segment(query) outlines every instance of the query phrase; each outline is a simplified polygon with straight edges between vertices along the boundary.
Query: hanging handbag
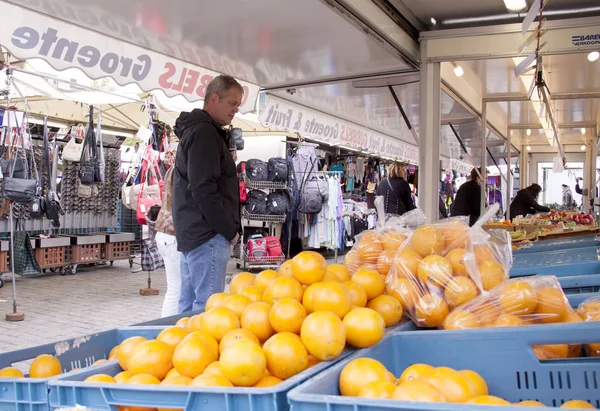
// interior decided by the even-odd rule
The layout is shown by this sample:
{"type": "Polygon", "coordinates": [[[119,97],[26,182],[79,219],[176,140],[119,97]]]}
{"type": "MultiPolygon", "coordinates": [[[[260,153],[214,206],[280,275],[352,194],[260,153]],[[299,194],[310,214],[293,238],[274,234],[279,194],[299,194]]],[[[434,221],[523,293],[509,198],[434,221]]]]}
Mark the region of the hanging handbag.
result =
{"type": "MultiPolygon", "coordinates": [[[[18,157],[18,149],[17,152],[16,159],[11,158],[10,154],[10,150],[5,151],[7,152],[3,152],[3,157],[5,153],[8,154],[8,158],[2,158],[0,161],[0,168],[3,176],[9,176],[12,174],[16,178],[26,178],[27,168],[27,159],[23,157],[18,157]]],[[[6,131],[2,144],[4,148],[7,144],[6,138],[10,134],[8,130],[6,131]]],[[[9,145],[13,146],[15,142],[14,141],[9,145]]]]}
{"type": "Polygon", "coordinates": [[[95,139],[95,135],[93,119],[93,106],[90,105],[90,120],[84,141],[84,146],[81,159],[79,163],[79,175],[80,183],[84,185],[91,185],[96,182],[97,164],[95,156],[95,148],[96,144],[95,139]]]}
{"type": "Polygon", "coordinates": [[[31,159],[32,165],[34,169],[36,182],[37,182],[37,192],[35,198],[30,206],[29,212],[31,219],[36,219],[43,218],[45,213],[46,205],[46,200],[42,193],[42,182],[38,173],[35,157],[33,150],[31,152],[31,159]]]}
{"type": "MultiPolygon", "coordinates": [[[[3,196],[5,199],[19,203],[28,204],[34,200],[37,193],[37,181],[34,179],[30,179],[28,169],[26,172],[26,178],[20,178],[14,177],[14,174],[16,166],[17,155],[15,155],[14,163],[10,177],[4,177],[3,182],[3,196]]],[[[21,138],[21,145],[24,153],[26,153],[24,142],[23,133],[19,129],[17,139],[21,138]]],[[[24,121],[28,121],[25,118],[24,121]]]]}
{"type": "Polygon", "coordinates": [[[137,211],[138,207],[138,200],[141,194],[143,198],[148,198],[160,201],[162,197],[159,183],[163,181],[157,178],[155,166],[151,164],[148,160],[144,159],[142,163],[140,178],[140,183],[129,187],[130,191],[129,198],[130,203],[129,205],[131,209],[137,211]],[[148,184],[148,173],[153,177],[153,181],[148,184]]]}
{"type": "Polygon", "coordinates": [[[81,159],[84,147],[85,141],[85,130],[82,124],[78,126],[72,128],[71,137],[67,144],[63,147],[62,154],[62,159],[67,161],[74,162],[79,162],[81,159]],[[77,139],[81,139],[81,143],[77,143],[77,139]]]}
{"type": "Polygon", "coordinates": [[[136,216],[137,222],[142,225],[146,225],[147,221],[146,216],[147,213],[150,208],[155,205],[161,205],[162,203],[161,199],[156,199],[155,197],[151,197],[145,196],[144,184],[147,182],[145,181],[142,185],[137,201],[136,216]]]}

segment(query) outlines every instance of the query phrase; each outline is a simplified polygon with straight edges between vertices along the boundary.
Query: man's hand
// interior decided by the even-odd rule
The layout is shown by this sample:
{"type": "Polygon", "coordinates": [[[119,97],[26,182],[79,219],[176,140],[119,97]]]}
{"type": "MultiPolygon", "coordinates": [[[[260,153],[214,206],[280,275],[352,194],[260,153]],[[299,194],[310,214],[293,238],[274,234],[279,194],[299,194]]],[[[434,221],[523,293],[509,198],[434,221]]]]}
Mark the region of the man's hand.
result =
{"type": "Polygon", "coordinates": [[[237,163],[238,159],[237,155],[237,151],[231,151],[231,154],[234,161],[235,162],[237,163]]]}
{"type": "Polygon", "coordinates": [[[238,243],[239,239],[240,238],[239,233],[238,233],[231,242],[231,245],[234,246],[238,243]]]}

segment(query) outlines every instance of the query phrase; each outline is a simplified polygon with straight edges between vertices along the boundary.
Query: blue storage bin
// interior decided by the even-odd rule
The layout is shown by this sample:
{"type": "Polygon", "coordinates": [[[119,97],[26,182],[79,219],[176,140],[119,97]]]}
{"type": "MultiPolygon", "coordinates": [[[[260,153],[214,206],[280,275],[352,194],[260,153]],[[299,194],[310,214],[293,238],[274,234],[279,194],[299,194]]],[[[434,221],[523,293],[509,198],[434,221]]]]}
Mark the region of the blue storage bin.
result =
{"type": "Polygon", "coordinates": [[[575,276],[561,277],[557,277],[558,280],[565,294],[599,293],[600,291],[600,274],[591,274],[589,275],[575,276]]]}
{"type": "Polygon", "coordinates": [[[600,240],[597,235],[590,235],[565,239],[541,241],[537,241],[529,245],[515,251],[514,250],[514,255],[543,252],[564,250],[568,249],[579,248],[596,247],[600,246],[600,240]]]}
{"type": "MultiPolygon", "coordinates": [[[[65,373],[77,368],[81,369],[92,365],[96,360],[108,358],[111,349],[119,344],[124,340],[135,335],[140,335],[150,339],[156,337],[165,327],[137,327],[107,331],[50,344],[0,354],[0,368],[8,367],[14,364],[31,360],[42,354],[48,354],[56,356],[60,361],[65,373]]],[[[48,394],[48,381],[61,376],[57,376],[49,379],[31,379],[27,378],[5,379],[0,379],[0,411],[49,411],[48,394]]],[[[92,373],[97,373],[102,364],[89,368],[92,373]]]]}
{"type": "Polygon", "coordinates": [[[586,248],[580,248],[558,251],[522,254],[514,256],[513,266],[510,272],[510,278],[517,277],[540,274],[545,274],[554,275],[558,277],[565,276],[595,274],[600,273],[600,264],[597,247],[590,247],[586,248]]]}
{"type": "Polygon", "coordinates": [[[456,369],[471,369],[481,374],[488,384],[490,393],[513,403],[525,400],[538,400],[549,406],[559,407],[563,402],[573,399],[587,400],[596,407],[600,407],[600,362],[596,359],[586,358],[551,361],[538,361],[530,347],[539,344],[591,343],[600,341],[600,328],[597,323],[572,323],[556,325],[539,325],[527,327],[487,329],[393,333],[376,346],[359,351],[288,393],[290,411],[369,411],[398,410],[459,411],[482,410],[514,411],[514,407],[489,407],[460,404],[404,402],[389,400],[372,400],[340,396],[338,384],[341,371],[352,360],[362,357],[373,358],[383,363],[397,377],[409,366],[416,363],[426,363],[435,366],[446,366],[456,369]]]}
{"type": "MultiPolygon", "coordinates": [[[[73,407],[80,405],[96,411],[106,411],[113,410],[115,406],[124,405],[165,409],[215,411],[276,411],[288,409],[287,394],[290,390],[352,354],[356,350],[345,350],[339,358],[333,361],[320,363],[289,379],[271,388],[260,389],[252,388],[184,387],[101,384],[92,384],[83,382],[87,377],[99,373],[114,375],[121,370],[117,363],[107,364],[93,370],[82,370],[65,375],[50,382],[50,405],[55,408],[73,407]]],[[[413,322],[408,322],[388,329],[387,335],[402,330],[416,330],[413,322]]]]}

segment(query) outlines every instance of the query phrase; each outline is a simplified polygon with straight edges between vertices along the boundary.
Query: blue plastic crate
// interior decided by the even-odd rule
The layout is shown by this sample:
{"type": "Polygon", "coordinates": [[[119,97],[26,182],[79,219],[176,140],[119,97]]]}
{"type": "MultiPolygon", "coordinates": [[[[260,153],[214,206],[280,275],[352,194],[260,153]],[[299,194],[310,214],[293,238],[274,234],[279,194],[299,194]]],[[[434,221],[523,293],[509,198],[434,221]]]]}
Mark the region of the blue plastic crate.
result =
{"type": "MultiPolygon", "coordinates": [[[[135,335],[140,335],[149,338],[155,338],[164,327],[138,327],[107,331],[50,344],[0,354],[0,369],[33,359],[42,354],[48,354],[56,356],[60,361],[65,373],[77,368],[81,369],[90,366],[99,359],[106,359],[111,349],[119,344],[124,340],[135,335]]],[[[0,411],[49,411],[48,394],[48,382],[53,379],[40,379],[18,378],[16,379],[0,379],[0,411]]],[[[102,364],[89,368],[93,374],[102,364]]]]}
{"type": "MultiPolygon", "coordinates": [[[[454,411],[491,410],[487,407],[452,404],[405,402],[387,400],[371,400],[339,396],[338,382],[340,374],[345,365],[354,359],[362,357],[373,358],[381,362],[395,375],[399,375],[409,366],[416,363],[426,363],[435,366],[446,366],[458,369],[472,369],[481,374],[488,384],[490,393],[513,403],[525,400],[538,400],[549,406],[560,406],[563,402],[573,399],[589,400],[595,407],[600,407],[600,362],[595,359],[586,358],[552,361],[538,361],[530,346],[540,344],[591,343],[600,341],[600,327],[593,323],[565,324],[510,328],[396,333],[389,335],[378,345],[358,352],[293,390],[287,395],[292,411],[364,411],[403,410],[454,411]]],[[[513,411],[515,407],[493,407],[499,411],[513,411]]]]}
{"type": "Polygon", "coordinates": [[[577,276],[557,277],[557,278],[565,294],[579,294],[596,293],[596,294],[600,292],[600,274],[591,274],[587,275],[577,276]]]}
{"type": "Polygon", "coordinates": [[[584,236],[573,238],[555,240],[539,241],[532,243],[529,245],[514,251],[514,255],[543,252],[564,250],[578,248],[596,247],[600,246],[600,240],[597,235],[592,235],[588,236],[584,236]]]}
{"type": "MultiPolygon", "coordinates": [[[[148,386],[134,386],[110,384],[91,384],[82,382],[88,377],[98,373],[114,375],[121,370],[117,364],[108,364],[94,370],[76,371],[50,382],[50,405],[55,408],[73,407],[79,405],[98,411],[109,411],[120,405],[166,409],[214,411],[279,411],[288,409],[287,393],[306,380],[311,378],[355,352],[355,350],[345,350],[339,358],[334,361],[320,363],[289,379],[273,387],[264,389],[248,388],[219,388],[148,386]]],[[[416,330],[412,321],[389,329],[387,335],[402,330],[416,330]]]]}
{"type": "Polygon", "coordinates": [[[550,274],[558,277],[567,276],[593,274],[600,273],[600,264],[597,247],[589,247],[557,251],[515,255],[514,259],[513,266],[510,272],[510,277],[518,277],[539,274],[550,274]]]}

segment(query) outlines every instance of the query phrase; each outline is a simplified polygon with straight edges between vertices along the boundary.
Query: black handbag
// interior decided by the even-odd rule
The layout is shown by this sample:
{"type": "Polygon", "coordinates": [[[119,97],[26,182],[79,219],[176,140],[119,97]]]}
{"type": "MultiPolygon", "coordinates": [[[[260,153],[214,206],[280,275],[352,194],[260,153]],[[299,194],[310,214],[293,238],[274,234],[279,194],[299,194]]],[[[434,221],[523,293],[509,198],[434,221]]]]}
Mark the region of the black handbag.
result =
{"type": "MultiPolygon", "coordinates": [[[[60,227],[60,217],[63,213],[58,196],[56,193],[56,180],[55,173],[51,170],[50,161],[50,149],[48,136],[47,119],[44,119],[43,138],[43,153],[42,174],[45,175],[48,180],[49,188],[43,204],[45,214],[47,219],[51,221],[54,227],[60,227]]],[[[56,163],[52,164],[55,168],[56,163]]]]}
{"type": "MultiPolygon", "coordinates": [[[[29,178],[29,173],[26,168],[25,178],[19,178],[14,176],[18,157],[15,154],[15,158],[10,162],[13,162],[12,169],[9,177],[4,176],[3,181],[3,197],[8,200],[13,201],[18,203],[29,204],[35,199],[37,192],[37,180],[29,178]]],[[[26,152],[25,148],[23,135],[19,135],[23,151],[26,152]]],[[[27,163],[26,158],[24,163],[27,163]]]]}
{"type": "Polygon", "coordinates": [[[12,175],[16,178],[26,178],[27,170],[27,161],[25,158],[17,156],[15,159],[4,159],[0,160],[0,166],[3,176],[7,176],[12,175]]]}
{"type": "Polygon", "coordinates": [[[96,145],[93,121],[93,106],[90,105],[90,120],[84,141],[84,145],[81,159],[79,163],[79,176],[81,184],[86,185],[92,185],[97,181],[96,176],[100,176],[100,171],[95,154],[96,152],[96,145]]]}

